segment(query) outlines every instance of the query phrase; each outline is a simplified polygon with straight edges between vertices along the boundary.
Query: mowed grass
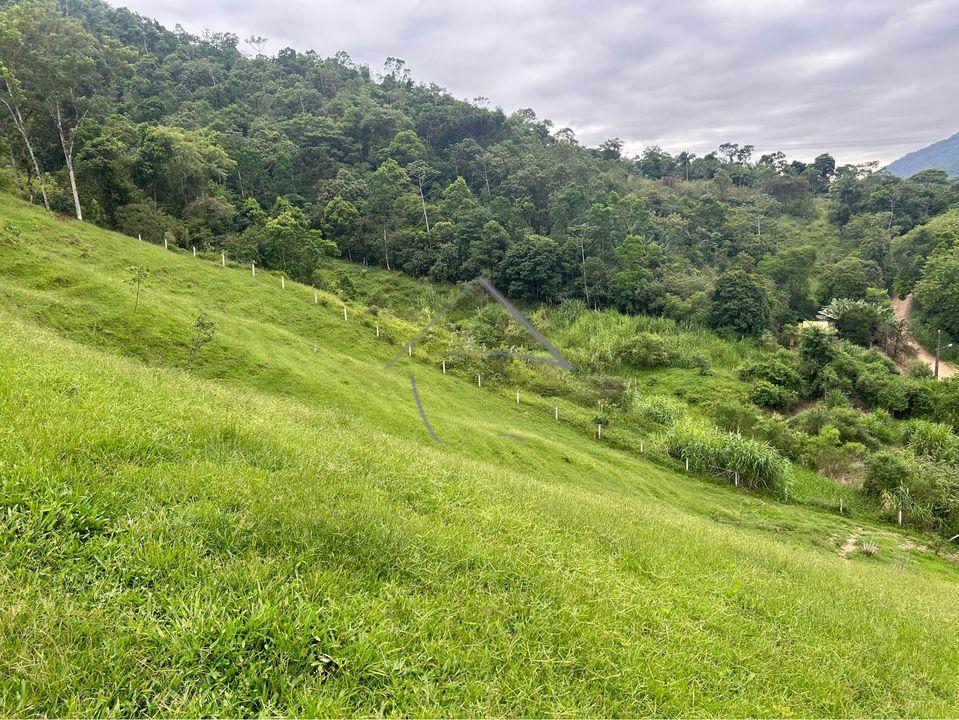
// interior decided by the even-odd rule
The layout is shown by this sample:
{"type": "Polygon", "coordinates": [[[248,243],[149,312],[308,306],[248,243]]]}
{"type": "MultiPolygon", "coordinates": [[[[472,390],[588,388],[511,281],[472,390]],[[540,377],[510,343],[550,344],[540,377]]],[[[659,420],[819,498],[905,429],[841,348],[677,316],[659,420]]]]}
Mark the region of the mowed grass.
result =
{"type": "Polygon", "coordinates": [[[312,291],[269,275],[227,268],[49,216],[8,198],[0,198],[0,695],[2,715],[716,715],[941,716],[959,713],[959,603],[956,564],[909,546],[904,536],[831,513],[785,504],[681,473],[597,442],[577,425],[553,421],[547,401],[528,397],[518,408],[506,388],[480,388],[417,357],[382,371],[414,326],[352,308],[349,322],[332,296],[314,306],[312,291]],[[217,321],[217,338],[188,366],[190,325],[201,310],[217,321]],[[136,312],[123,276],[131,263],[150,268],[152,278],[136,312]],[[431,420],[447,445],[434,444],[419,421],[409,388],[412,369],[431,420]],[[837,552],[856,533],[880,541],[878,556],[837,552]],[[376,321],[388,326],[391,342],[372,332],[376,321]]]}

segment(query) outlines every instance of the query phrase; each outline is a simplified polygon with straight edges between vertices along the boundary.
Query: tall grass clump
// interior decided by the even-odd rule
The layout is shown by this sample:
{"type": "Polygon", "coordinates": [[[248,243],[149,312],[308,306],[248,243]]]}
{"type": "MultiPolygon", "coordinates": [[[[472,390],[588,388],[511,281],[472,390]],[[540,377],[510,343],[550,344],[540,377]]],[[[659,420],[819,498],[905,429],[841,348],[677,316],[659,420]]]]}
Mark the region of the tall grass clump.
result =
{"type": "Polygon", "coordinates": [[[678,459],[689,460],[691,469],[733,476],[738,472],[740,481],[751,489],[781,487],[788,478],[789,463],[776,449],[764,442],[748,438],[736,433],[723,432],[704,424],[687,421],[674,424],[663,436],[663,446],[667,454],[678,459]]]}
{"type": "Polygon", "coordinates": [[[686,405],[680,401],[669,396],[659,395],[653,395],[633,400],[634,411],[641,417],[654,423],[668,427],[674,425],[685,417],[687,412],[686,405]]]}

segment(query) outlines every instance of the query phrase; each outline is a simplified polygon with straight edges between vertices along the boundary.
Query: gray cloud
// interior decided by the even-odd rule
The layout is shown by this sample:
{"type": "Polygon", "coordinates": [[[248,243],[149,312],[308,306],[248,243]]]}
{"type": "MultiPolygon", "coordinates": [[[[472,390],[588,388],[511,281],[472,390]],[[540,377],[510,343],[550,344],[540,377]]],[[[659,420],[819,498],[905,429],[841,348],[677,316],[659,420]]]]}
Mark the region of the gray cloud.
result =
{"type": "Polygon", "coordinates": [[[127,0],[125,5],[170,27],[178,22],[193,33],[206,28],[267,36],[270,52],[288,46],[328,56],[341,49],[376,70],[387,56],[403,57],[417,80],[442,85],[461,98],[485,97],[508,112],[530,106],[541,116],[574,129],[582,142],[593,145],[618,135],[633,153],[650,144],[704,153],[725,141],[755,144],[759,153],[782,148],[790,157],[810,158],[823,151],[833,152],[841,162],[885,161],[959,131],[959,95],[955,73],[959,65],[959,4],[956,0],[697,0],[689,2],[642,0],[638,2],[547,0],[449,0],[440,3],[421,0],[273,0],[270,4],[248,0],[127,0]]]}

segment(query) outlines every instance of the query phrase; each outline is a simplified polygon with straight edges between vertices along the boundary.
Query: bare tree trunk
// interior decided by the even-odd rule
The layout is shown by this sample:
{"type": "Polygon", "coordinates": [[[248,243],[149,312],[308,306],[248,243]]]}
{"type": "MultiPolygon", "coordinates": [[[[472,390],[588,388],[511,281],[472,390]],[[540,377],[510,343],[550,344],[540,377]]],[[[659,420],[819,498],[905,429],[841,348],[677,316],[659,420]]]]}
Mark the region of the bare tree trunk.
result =
{"type": "Polygon", "coordinates": [[[384,230],[383,234],[384,240],[384,248],[386,264],[387,270],[391,270],[389,259],[389,250],[387,238],[387,229],[384,225],[384,230]]]}
{"type": "Polygon", "coordinates": [[[56,109],[56,123],[63,150],[75,208],[76,216],[78,220],[82,221],[82,211],[73,166],[72,158],[73,142],[72,138],[68,140],[64,131],[60,106],[58,105],[56,109]]]}
{"type": "MultiPolygon", "coordinates": [[[[50,206],[43,178],[30,141],[26,130],[25,123],[19,109],[16,105],[11,95],[11,101],[8,102],[4,99],[0,98],[9,110],[12,119],[23,140],[40,187],[41,195],[43,199],[45,209],[49,212],[50,206]]],[[[11,91],[8,86],[8,93],[11,91]]]]}
{"type": "Polygon", "coordinates": [[[430,233],[430,228],[426,205],[422,185],[418,185],[423,210],[427,233],[430,233]]]}

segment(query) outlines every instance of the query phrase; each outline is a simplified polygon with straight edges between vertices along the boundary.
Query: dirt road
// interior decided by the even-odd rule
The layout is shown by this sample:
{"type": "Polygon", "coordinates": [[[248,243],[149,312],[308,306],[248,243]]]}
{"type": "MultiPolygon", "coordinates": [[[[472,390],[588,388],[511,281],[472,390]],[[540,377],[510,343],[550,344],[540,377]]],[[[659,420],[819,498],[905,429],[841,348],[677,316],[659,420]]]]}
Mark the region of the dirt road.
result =
{"type": "MultiPolygon", "coordinates": [[[[910,332],[907,331],[907,342],[913,348],[916,358],[921,360],[931,368],[935,367],[935,359],[934,354],[928,351],[917,342],[910,332]]],[[[898,318],[907,319],[911,311],[913,299],[911,293],[904,299],[899,299],[897,295],[891,297],[892,306],[898,318]]],[[[940,361],[940,378],[948,378],[954,376],[957,372],[957,368],[940,361]]]]}

